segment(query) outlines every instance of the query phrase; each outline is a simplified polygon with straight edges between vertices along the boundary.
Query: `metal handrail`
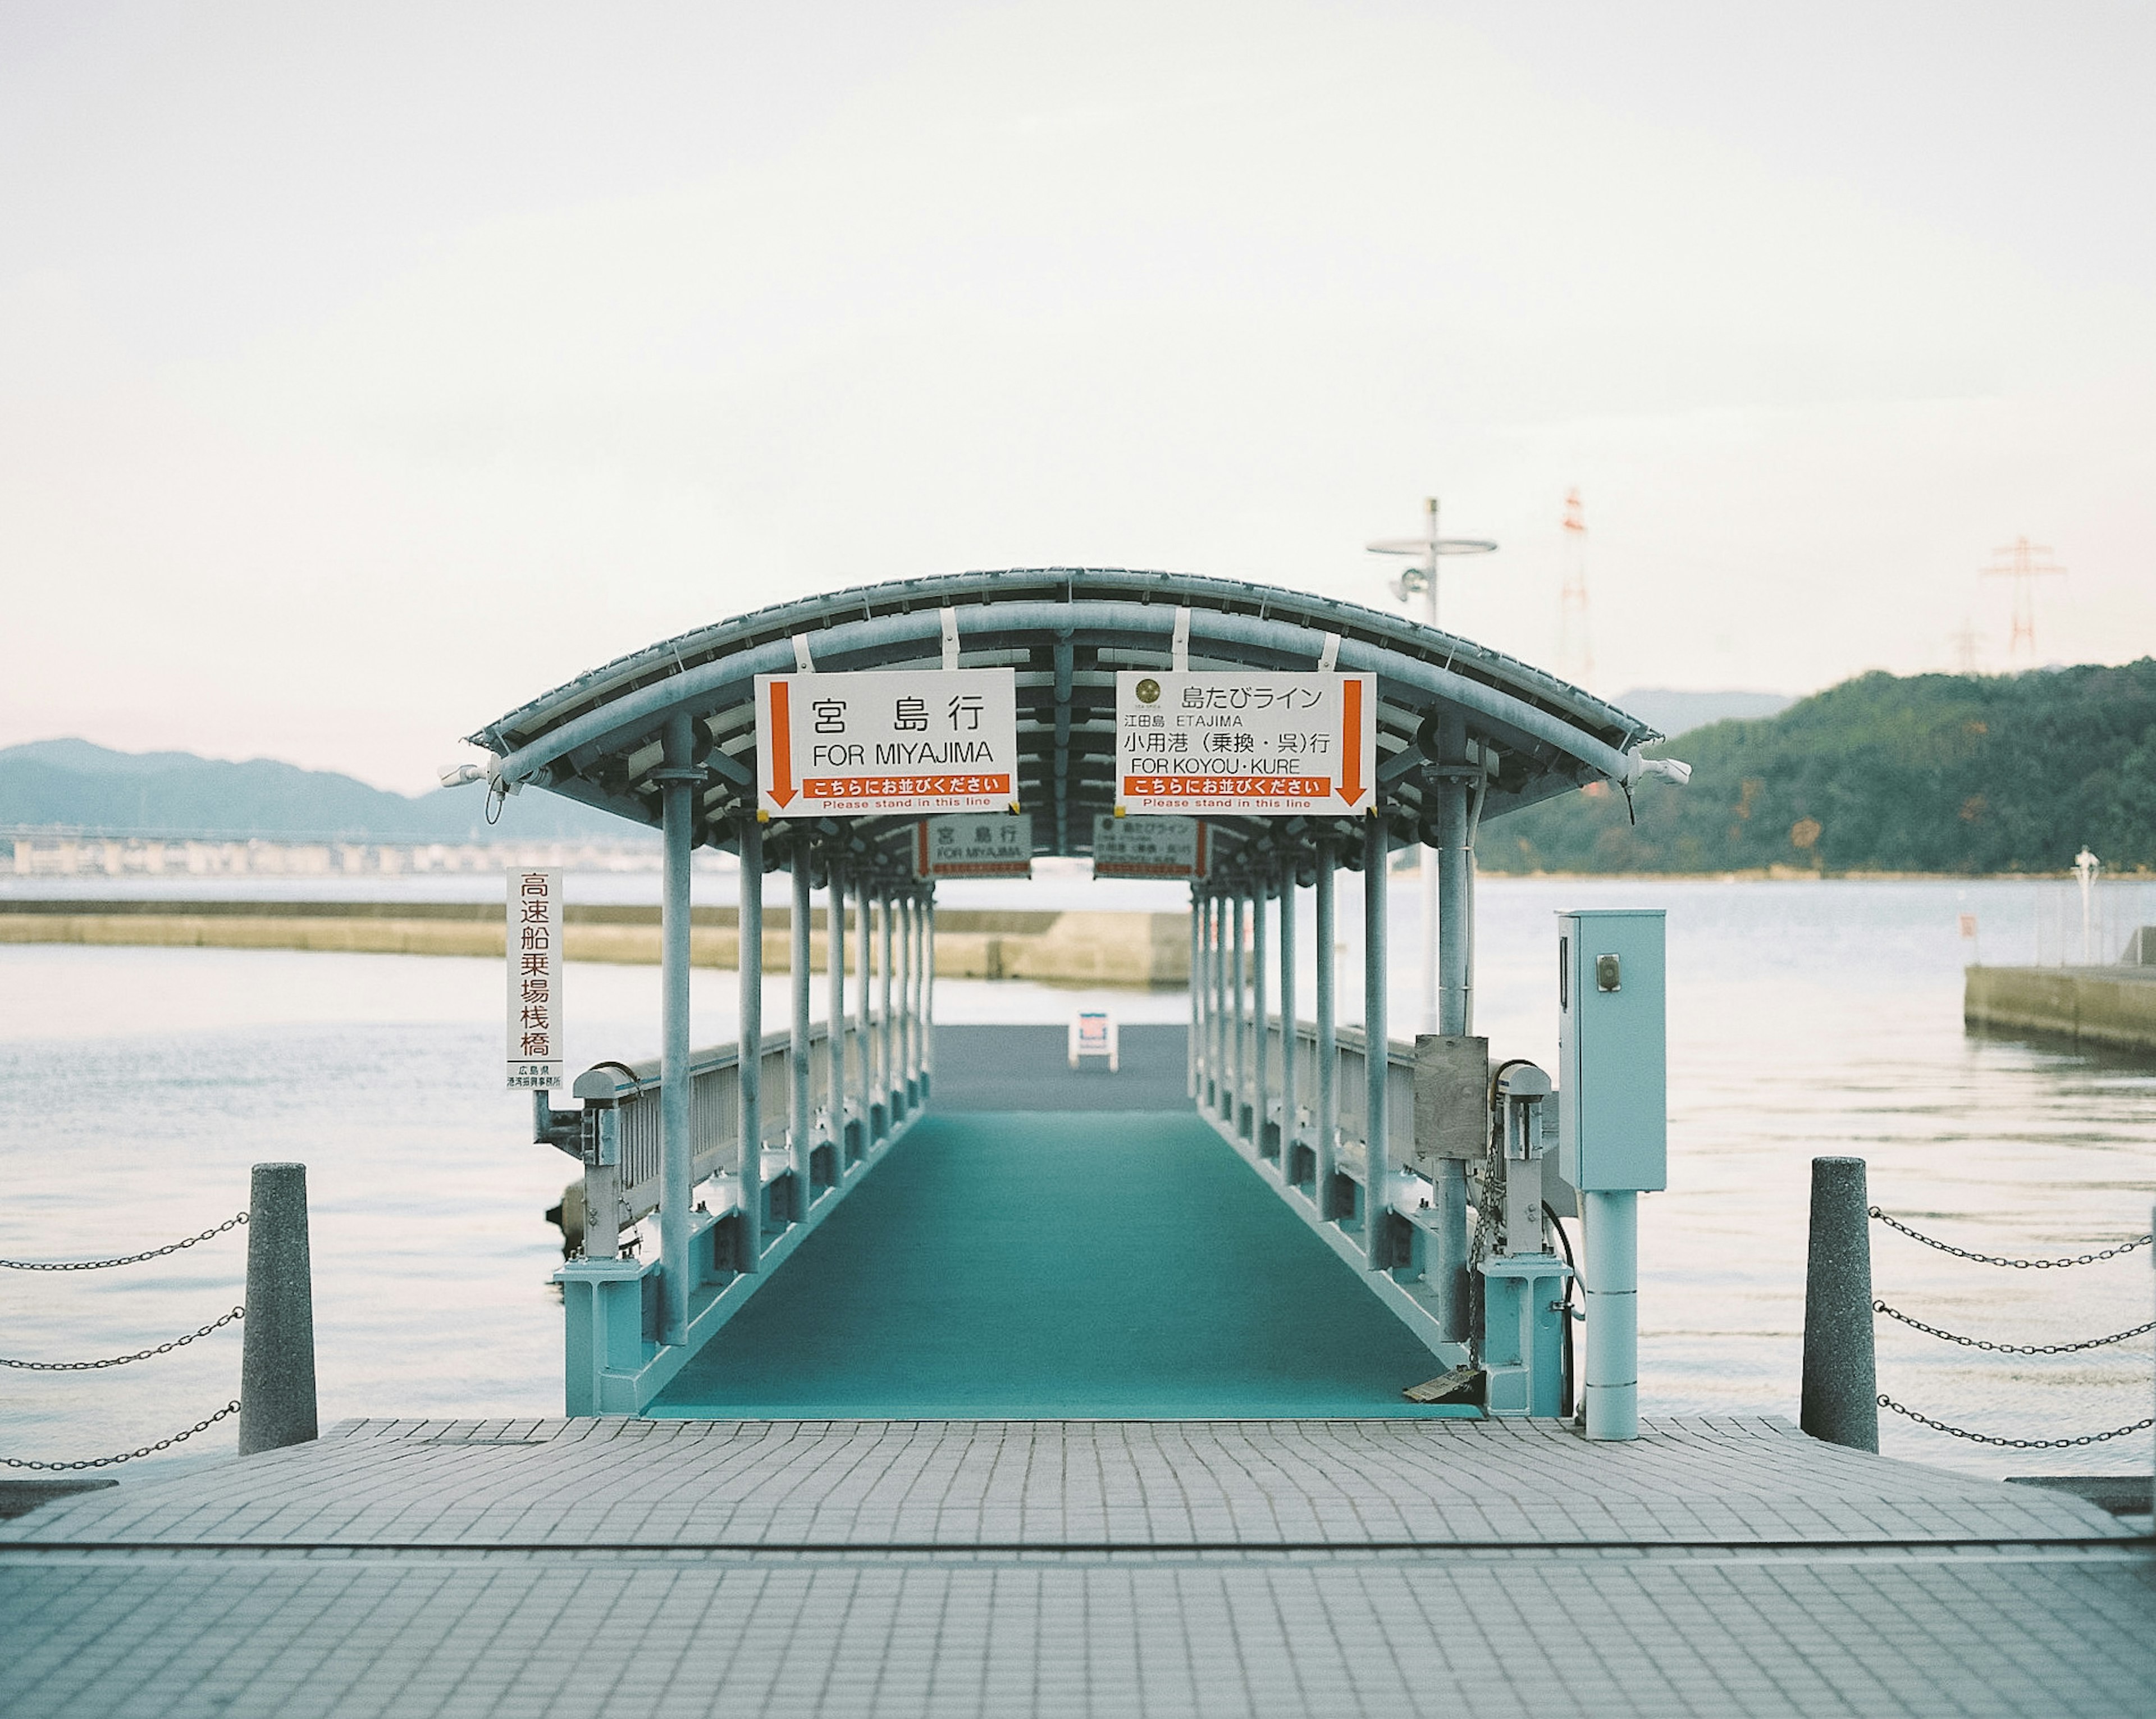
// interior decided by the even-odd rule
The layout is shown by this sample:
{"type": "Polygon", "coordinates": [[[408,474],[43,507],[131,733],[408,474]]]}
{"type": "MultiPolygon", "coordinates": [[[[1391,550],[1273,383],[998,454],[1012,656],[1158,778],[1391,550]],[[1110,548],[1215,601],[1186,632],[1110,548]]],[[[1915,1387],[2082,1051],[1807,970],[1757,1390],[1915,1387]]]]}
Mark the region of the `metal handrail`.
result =
{"type": "MultiPolygon", "coordinates": [[[[603,1062],[577,1078],[572,1093],[588,1104],[612,1105],[618,1110],[620,1145],[617,1180],[620,1227],[636,1223],[658,1210],[661,1202],[660,1060],[654,1058],[633,1063],[603,1062]]],[[[692,1181],[698,1183],[729,1173],[739,1176],[738,1044],[728,1042],[692,1051],[690,1063],[692,1181]]],[[[790,1028],[765,1033],[761,1042],[764,1092],[784,1091],[791,1078],[793,1045],[790,1028]]],[[[810,1032],[811,1078],[819,1094],[828,1096],[830,1034],[828,1022],[818,1022],[810,1032]]],[[[762,1138],[766,1151],[786,1141],[789,1120],[784,1109],[769,1105],[760,1113],[762,1138]]],[[[857,1047],[883,1030],[883,1017],[879,1011],[865,1030],[850,1016],[846,1024],[849,1067],[859,1068],[857,1047]]],[[[831,1117],[827,1108],[823,1115],[829,1132],[844,1126],[844,1116],[831,1117]]],[[[901,1078],[883,1089],[885,1100],[901,1089],[901,1078]]],[[[855,1094],[840,1094],[850,1114],[855,1094]]]]}

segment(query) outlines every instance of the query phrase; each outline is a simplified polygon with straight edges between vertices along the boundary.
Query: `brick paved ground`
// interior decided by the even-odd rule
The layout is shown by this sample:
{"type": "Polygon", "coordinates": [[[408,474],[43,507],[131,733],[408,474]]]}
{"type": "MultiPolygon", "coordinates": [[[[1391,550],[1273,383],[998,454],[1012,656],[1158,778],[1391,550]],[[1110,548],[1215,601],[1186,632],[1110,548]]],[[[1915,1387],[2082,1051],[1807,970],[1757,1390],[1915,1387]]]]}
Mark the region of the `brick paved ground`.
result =
{"type": "Polygon", "coordinates": [[[311,1446],[65,1500],[0,1528],[0,1703],[11,1715],[472,1714],[2109,1714],[2156,1711],[2156,1565],[2147,1542],[2086,1504],[1820,1446],[1775,1421],[1656,1423],[1636,1446],[1589,1446],[1556,1425],[1494,1423],[356,1423],[311,1446]]]}

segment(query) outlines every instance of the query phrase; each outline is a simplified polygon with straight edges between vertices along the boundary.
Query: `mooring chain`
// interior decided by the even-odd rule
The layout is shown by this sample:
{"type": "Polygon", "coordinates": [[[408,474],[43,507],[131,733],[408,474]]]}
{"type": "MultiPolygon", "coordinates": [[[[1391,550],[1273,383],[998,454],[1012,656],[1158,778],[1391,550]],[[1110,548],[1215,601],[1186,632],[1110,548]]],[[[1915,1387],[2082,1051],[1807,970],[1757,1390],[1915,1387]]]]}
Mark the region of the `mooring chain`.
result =
{"type": "Polygon", "coordinates": [[[126,1257],[101,1259],[58,1261],[20,1260],[0,1258],[0,1268],[28,1271],[65,1272],[121,1267],[164,1257],[214,1238],[249,1222],[249,1214],[243,1211],[220,1224],[196,1235],[146,1252],[126,1257]]]}
{"type": "Polygon", "coordinates": [[[2035,1439],[2001,1438],[1955,1427],[1924,1415],[1881,1393],[1877,1398],[1878,1404],[1930,1428],[1956,1438],[1994,1446],[2019,1449],[2058,1449],[2092,1445],[2129,1435],[2156,1427],[2156,1416],[2106,1432],[2055,1439],[2035,1439]]]}
{"type": "Polygon", "coordinates": [[[147,1446],[114,1455],[88,1459],[44,1461],[0,1456],[0,1464],[13,1469],[51,1471],[74,1471],[103,1468],[152,1455],[190,1439],[241,1410],[241,1402],[235,1398],[223,1408],[190,1428],[147,1446]]]}
{"type": "Polygon", "coordinates": [[[164,1355],[198,1341],[245,1316],[244,1305],[238,1305],[224,1315],[192,1332],[145,1350],[118,1356],[85,1361],[37,1361],[0,1357],[0,1367],[39,1372],[67,1372],[102,1370],[164,1355]]]}
{"type": "Polygon", "coordinates": [[[1924,1322],[1881,1300],[1874,1300],[1874,1310],[1919,1331],[1958,1345],[1998,1353],[2036,1356],[2075,1353],[2114,1345],[2156,1330],[2156,1320],[2113,1335],[2067,1343],[2048,1345],[2016,1345],[1999,1343],[1954,1334],[1924,1322]]]}
{"type": "Polygon", "coordinates": [[[1994,1266],[2021,1269],[2059,1269],[2088,1264],[2123,1255],[2149,1245],[2156,1237],[2148,1233],[2105,1249],[2073,1257],[2024,1259],[1980,1253],[1929,1237],[1904,1224],[1875,1206],[1868,1208],[1868,1216],[1919,1243],[1960,1258],[1994,1266]]]}

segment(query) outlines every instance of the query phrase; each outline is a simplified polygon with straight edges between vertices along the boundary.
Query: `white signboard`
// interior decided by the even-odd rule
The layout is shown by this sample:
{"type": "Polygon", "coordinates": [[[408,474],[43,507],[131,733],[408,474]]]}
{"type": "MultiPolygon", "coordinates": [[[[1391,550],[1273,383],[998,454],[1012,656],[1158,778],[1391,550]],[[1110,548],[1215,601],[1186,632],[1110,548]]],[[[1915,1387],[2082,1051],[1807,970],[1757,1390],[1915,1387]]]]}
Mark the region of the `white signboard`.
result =
{"type": "Polygon", "coordinates": [[[1368,813],[1374,804],[1376,688],[1374,675],[1308,672],[1122,671],[1116,682],[1116,800],[1129,813],[1214,813],[1342,816],[1368,813]]]}
{"type": "Polygon", "coordinates": [[[508,874],[507,937],[507,1085],[512,1089],[552,1089],[564,1085],[564,1052],[562,1036],[562,871],[519,869],[508,874]]]}
{"type": "Polygon", "coordinates": [[[1103,878],[1200,878],[1205,875],[1208,842],[1204,822],[1194,818],[1163,816],[1137,819],[1097,813],[1093,832],[1093,875],[1103,878]]]}
{"type": "Polygon", "coordinates": [[[1009,811],[1015,807],[1018,776],[1014,671],[1004,669],[757,676],[755,687],[760,810],[776,817],[1009,811]]]}
{"type": "Polygon", "coordinates": [[[992,877],[1031,878],[1033,848],[1032,820],[1028,814],[1008,813],[947,814],[922,821],[917,825],[916,871],[921,878],[992,877]]]}

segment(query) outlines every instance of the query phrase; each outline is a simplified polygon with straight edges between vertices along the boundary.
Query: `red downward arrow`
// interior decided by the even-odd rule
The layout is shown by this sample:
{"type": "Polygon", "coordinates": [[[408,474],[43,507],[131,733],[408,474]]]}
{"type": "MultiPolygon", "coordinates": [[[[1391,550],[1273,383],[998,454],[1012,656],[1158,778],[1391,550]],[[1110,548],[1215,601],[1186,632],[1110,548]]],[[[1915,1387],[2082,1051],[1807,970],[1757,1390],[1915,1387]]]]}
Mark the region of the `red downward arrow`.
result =
{"type": "Polygon", "coordinates": [[[1362,741],[1363,682],[1359,677],[1347,679],[1343,684],[1343,769],[1341,796],[1351,808],[1363,796],[1362,741]]]}
{"type": "Polygon", "coordinates": [[[772,763],[771,799],[783,809],[795,797],[791,758],[791,733],[788,682],[775,678],[769,683],[772,763]]]}

